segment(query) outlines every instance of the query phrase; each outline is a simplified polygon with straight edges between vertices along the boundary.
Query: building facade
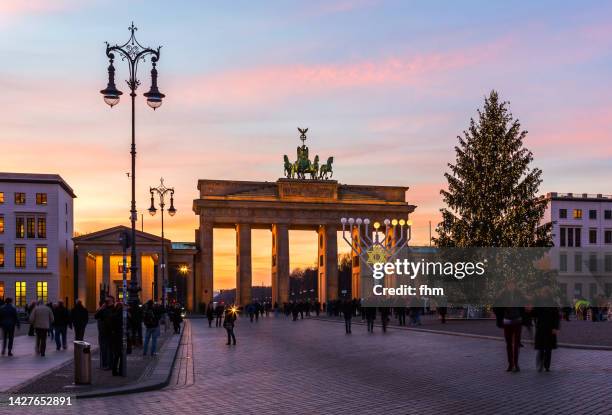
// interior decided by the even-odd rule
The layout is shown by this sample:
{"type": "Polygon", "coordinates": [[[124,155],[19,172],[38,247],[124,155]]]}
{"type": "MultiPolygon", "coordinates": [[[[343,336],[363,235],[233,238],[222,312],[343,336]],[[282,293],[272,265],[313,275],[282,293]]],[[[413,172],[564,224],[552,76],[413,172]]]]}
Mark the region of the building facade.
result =
{"type": "Polygon", "coordinates": [[[76,197],[72,189],[59,175],[44,174],[0,173],[0,297],[12,297],[17,306],[22,307],[33,300],[54,301],[61,299],[70,302],[73,297],[72,286],[73,264],[73,199],[76,197]]]}
{"type": "Polygon", "coordinates": [[[596,300],[604,296],[610,298],[612,294],[612,195],[594,194],[559,193],[553,192],[546,195],[547,205],[544,221],[552,223],[552,233],[555,249],[554,260],[559,271],[559,281],[561,291],[567,300],[581,299],[596,300]]]}

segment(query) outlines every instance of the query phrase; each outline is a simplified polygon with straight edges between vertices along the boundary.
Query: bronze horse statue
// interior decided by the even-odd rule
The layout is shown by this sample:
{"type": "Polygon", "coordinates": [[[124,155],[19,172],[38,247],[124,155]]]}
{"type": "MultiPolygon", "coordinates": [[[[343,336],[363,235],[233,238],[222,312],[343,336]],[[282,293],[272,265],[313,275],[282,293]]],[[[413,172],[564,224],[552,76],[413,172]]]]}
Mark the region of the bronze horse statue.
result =
{"type": "Polygon", "coordinates": [[[332,177],[333,175],[332,165],[333,161],[333,157],[329,157],[326,163],[321,166],[319,170],[319,179],[324,180],[325,180],[332,177]],[[329,178],[328,176],[329,173],[329,178]]]}

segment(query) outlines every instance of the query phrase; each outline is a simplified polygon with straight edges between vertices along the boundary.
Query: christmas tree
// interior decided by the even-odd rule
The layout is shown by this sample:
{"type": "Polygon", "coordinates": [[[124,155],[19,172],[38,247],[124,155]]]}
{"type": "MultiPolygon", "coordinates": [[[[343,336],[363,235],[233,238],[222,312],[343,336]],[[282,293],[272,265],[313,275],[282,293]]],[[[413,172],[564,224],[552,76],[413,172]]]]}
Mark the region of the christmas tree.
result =
{"type": "Polygon", "coordinates": [[[528,131],[521,130],[520,122],[513,117],[508,108],[509,103],[500,101],[497,91],[492,91],[485,101],[483,110],[478,110],[478,120],[471,119],[469,129],[458,137],[459,144],[456,148],[456,164],[449,164],[450,172],[444,173],[448,183],[448,190],[440,190],[447,207],[442,209],[442,221],[437,228],[438,236],[434,241],[440,247],[539,247],[551,245],[551,224],[541,224],[547,203],[537,195],[539,187],[542,182],[540,169],[530,166],[534,155],[522,145],[528,131]]]}

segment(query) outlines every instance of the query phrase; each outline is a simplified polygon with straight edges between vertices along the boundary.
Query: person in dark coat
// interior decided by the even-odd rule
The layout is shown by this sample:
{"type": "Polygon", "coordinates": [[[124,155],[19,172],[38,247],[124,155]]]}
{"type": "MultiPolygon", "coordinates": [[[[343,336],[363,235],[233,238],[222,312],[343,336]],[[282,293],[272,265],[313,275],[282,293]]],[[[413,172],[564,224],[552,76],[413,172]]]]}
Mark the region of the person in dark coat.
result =
{"type": "Polygon", "coordinates": [[[103,304],[101,304],[94,316],[98,323],[98,337],[100,353],[100,363],[103,370],[110,370],[112,362],[111,337],[112,325],[112,318],[114,306],[114,297],[108,296],[103,304]]]}
{"type": "Polygon", "coordinates": [[[373,333],[374,323],[376,316],[377,311],[376,307],[362,307],[365,309],[365,313],[367,324],[367,328],[368,332],[373,333]]]}
{"type": "Polygon", "coordinates": [[[560,326],[560,310],[556,307],[539,307],[532,310],[532,315],[535,320],[535,339],[534,346],[537,351],[536,366],[539,373],[544,369],[549,372],[551,364],[552,350],[557,348],[557,336],[560,326]]]}
{"type": "Polygon", "coordinates": [[[3,305],[0,308],[0,328],[2,328],[3,336],[2,351],[2,355],[5,355],[8,344],[8,356],[13,356],[12,352],[14,337],[15,327],[19,328],[20,326],[17,310],[12,304],[12,298],[6,298],[3,305]]]}
{"type": "Polygon", "coordinates": [[[206,310],[206,316],[208,320],[209,328],[212,327],[212,322],[214,318],[214,310],[212,302],[210,302],[207,307],[206,310]]]}
{"type": "Polygon", "coordinates": [[[391,312],[389,307],[381,307],[380,310],[381,317],[381,321],[383,332],[387,332],[386,331],[390,318],[390,316],[391,312]]]}
{"type": "Polygon", "coordinates": [[[77,300],[76,304],[71,313],[71,320],[74,328],[75,338],[76,341],[83,341],[84,337],[85,330],[88,323],[89,315],[87,310],[82,304],[81,300],[77,300]]]}
{"type": "Polygon", "coordinates": [[[351,334],[351,325],[353,314],[354,311],[352,302],[349,300],[345,300],[343,304],[343,307],[342,312],[344,317],[345,325],[345,330],[346,334],[351,334]]]}
{"type": "Polygon", "coordinates": [[[236,345],[236,339],[234,331],[235,323],[237,315],[237,309],[234,307],[227,307],[225,310],[225,315],[223,323],[223,327],[225,328],[227,333],[228,339],[226,345],[232,345],[230,344],[236,345]]]}
{"type": "Polygon", "coordinates": [[[54,320],[53,325],[54,335],[56,346],[56,350],[60,350],[62,347],[65,351],[67,348],[67,331],[68,327],[72,327],[70,316],[70,312],[68,310],[64,305],[63,301],[60,300],[54,308],[53,306],[53,312],[54,320]]]}
{"type": "Polygon", "coordinates": [[[216,307],[215,310],[216,322],[215,320],[216,326],[217,327],[221,327],[225,308],[223,304],[219,303],[216,307]]]}
{"type": "Polygon", "coordinates": [[[123,355],[122,351],[123,345],[123,304],[119,301],[112,309],[110,315],[110,329],[111,365],[112,375],[117,376],[121,375],[123,371],[123,355]]]}

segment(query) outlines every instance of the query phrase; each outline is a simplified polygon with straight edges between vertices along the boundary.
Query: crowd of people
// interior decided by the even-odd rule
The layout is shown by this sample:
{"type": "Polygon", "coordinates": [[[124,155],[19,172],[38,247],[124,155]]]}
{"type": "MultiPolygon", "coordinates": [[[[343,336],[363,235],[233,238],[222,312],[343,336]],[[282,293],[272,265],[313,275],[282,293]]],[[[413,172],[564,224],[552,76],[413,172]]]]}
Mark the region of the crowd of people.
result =
{"type": "MultiPolygon", "coordinates": [[[[183,319],[183,308],[178,304],[164,306],[151,300],[143,305],[129,306],[120,301],[116,301],[112,296],[106,296],[105,300],[100,302],[93,316],[97,324],[101,369],[112,371],[113,375],[119,375],[122,369],[123,329],[123,311],[126,306],[127,322],[127,350],[130,354],[134,348],[143,347],[143,355],[155,356],[157,352],[157,344],[160,333],[160,324],[164,323],[167,329],[171,322],[174,333],[180,333],[183,319]]],[[[40,300],[24,306],[25,319],[29,324],[28,336],[35,336],[35,353],[43,358],[46,354],[48,341],[54,342],[57,351],[68,349],[69,330],[74,331],[74,341],[84,341],[86,329],[90,319],[90,314],[79,299],[71,310],[61,300],[54,303],[45,303],[40,300]]],[[[0,327],[2,331],[2,355],[14,356],[15,331],[21,329],[20,311],[15,306],[11,298],[0,299],[0,327]]]]}

